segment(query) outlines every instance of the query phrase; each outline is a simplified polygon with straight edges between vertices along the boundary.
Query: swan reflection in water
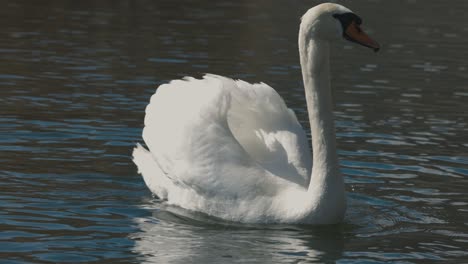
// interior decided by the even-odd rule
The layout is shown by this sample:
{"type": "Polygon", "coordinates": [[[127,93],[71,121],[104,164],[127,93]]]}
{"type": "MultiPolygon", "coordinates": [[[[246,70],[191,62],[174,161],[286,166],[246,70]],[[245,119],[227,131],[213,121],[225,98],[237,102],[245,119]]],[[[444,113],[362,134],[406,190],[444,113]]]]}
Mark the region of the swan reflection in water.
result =
{"type": "MultiPolygon", "coordinates": [[[[142,203],[145,210],[153,212],[151,216],[135,218],[134,221],[140,231],[131,235],[134,244],[133,251],[142,257],[147,263],[209,263],[242,262],[277,263],[305,262],[332,263],[341,259],[370,258],[388,261],[389,256],[379,255],[362,249],[375,247],[375,240],[371,237],[380,237],[382,233],[398,236],[413,248],[417,248],[420,241],[413,239],[414,233],[423,225],[428,229],[436,227],[441,224],[445,224],[444,220],[417,210],[403,206],[388,199],[378,198],[358,193],[353,193],[347,196],[350,204],[344,223],[323,226],[301,225],[280,225],[246,224],[229,222],[199,213],[168,205],[158,200],[148,199],[142,203]],[[370,239],[362,241],[366,237],[370,239]]],[[[409,247],[408,252],[401,252],[391,256],[392,260],[402,260],[428,256],[424,250],[416,252],[409,247]]]]}
{"type": "Polygon", "coordinates": [[[230,223],[201,214],[189,212],[183,209],[166,206],[160,209],[154,209],[153,217],[136,218],[135,221],[141,231],[131,236],[135,243],[133,251],[141,256],[144,263],[229,263],[233,262],[288,263],[292,261],[333,262],[341,258],[344,247],[344,237],[342,229],[347,227],[343,224],[319,227],[291,225],[250,225],[230,223]]]}

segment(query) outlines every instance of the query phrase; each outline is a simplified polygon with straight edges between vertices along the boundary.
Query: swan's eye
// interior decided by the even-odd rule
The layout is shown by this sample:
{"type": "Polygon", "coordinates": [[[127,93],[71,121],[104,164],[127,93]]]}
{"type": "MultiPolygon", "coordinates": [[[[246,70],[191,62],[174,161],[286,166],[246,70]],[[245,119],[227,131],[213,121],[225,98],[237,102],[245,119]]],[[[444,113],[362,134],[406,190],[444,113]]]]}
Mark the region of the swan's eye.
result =
{"type": "Polygon", "coordinates": [[[362,19],[358,16],[356,14],[355,21],[357,25],[361,25],[362,23],[362,19]]]}
{"type": "Polygon", "coordinates": [[[333,17],[340,21],[343,31],[347,31],[346,30],[353,22],[357,25],[361,25],[362,24],[362,20],[360,17],[353,13],[348,12],[348,13],[337,14],[333,14],[333,17]]]}

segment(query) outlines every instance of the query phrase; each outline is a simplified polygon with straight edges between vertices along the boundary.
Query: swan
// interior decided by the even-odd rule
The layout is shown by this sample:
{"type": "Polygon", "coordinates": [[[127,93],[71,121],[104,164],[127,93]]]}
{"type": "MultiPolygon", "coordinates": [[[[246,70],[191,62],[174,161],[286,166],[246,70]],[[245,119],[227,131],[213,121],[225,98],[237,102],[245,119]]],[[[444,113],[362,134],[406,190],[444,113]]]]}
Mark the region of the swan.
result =
{"type": "Polygon", "coordinates": [[[329,76],[329,55],[331,42],[343,38],[378,51],[379,45],[360,29],[361,18],[344,6],[325,2],[310,9],[301,18],[298,42],[304,87],[312,139],[312,155],[310,151],[306,134],[293,112],[274,89],[264,83],[253,84],[216,75],[207,74],[201,79],[187,77],[159,86],[147,105],[142,136],[148,149],[139,144],[133,149],[133,159],[148,188],[157,196],[168,204],[230,221],[249,223],[333,224],[343,220],[346,208],[344,181],[338,163],[329,76]]]}

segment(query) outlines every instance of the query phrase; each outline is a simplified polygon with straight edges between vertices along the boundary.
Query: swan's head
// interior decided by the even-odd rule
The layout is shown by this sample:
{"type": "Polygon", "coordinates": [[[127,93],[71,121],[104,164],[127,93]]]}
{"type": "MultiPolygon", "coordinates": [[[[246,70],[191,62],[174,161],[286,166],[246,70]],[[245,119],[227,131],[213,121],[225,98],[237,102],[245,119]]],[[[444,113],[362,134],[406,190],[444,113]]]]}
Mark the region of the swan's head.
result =
{"type": "Polygon", "coordinates": [[[341,5],[332,3],[325,3],[315,6],[307,11],[302,18],[300,30],[303,36],[309,38],[326,40],[331,41],[341,38],[357,43],[370,48],[377,52],[380,48],[380,45],[361,30],[362,19],[347,8],[341,5]]]}

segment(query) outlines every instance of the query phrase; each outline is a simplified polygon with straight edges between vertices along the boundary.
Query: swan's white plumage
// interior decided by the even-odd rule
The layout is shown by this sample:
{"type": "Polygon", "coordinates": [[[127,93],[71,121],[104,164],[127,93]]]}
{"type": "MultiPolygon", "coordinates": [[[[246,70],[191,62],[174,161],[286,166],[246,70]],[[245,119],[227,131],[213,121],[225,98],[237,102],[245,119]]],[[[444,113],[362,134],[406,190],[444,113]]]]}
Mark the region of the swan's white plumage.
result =
{"type": "Polygon", "coordinates": [[[265,210],[274,205],[271,197],[276,197],[292,188],[306,192],[311,170],[311,158],[306,136],[295,115],[285,104],[276,91],[266,84],[252,84],[214,75],[207,75],[202,79],[187,78],[170,82],[159,87],[147,107],[143,137],[150,151],[139,145],[134,152],[134,160],[152,192],[173,204],[232,220],[252,222],[259,220],[247,215],[252,214],[252,205],[259,204],[255,210],[265,210]],[[229,216],[214,212],[225,206],[230,209],[229,216]]]}

